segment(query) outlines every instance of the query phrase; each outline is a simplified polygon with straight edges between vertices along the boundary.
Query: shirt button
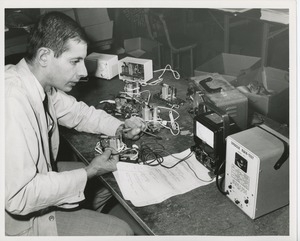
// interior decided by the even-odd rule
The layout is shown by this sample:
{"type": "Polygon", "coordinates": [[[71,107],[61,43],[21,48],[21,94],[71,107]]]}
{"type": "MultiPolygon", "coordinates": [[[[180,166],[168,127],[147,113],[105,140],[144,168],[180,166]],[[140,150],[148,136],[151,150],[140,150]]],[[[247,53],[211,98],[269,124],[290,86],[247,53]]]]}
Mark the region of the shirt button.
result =
{"type": "Polygon", "coordinates": [[[52,215],[50,216],[49,217],[49,221],[54,221],[54,219],[55,219],[53,215],[52,215]]]}

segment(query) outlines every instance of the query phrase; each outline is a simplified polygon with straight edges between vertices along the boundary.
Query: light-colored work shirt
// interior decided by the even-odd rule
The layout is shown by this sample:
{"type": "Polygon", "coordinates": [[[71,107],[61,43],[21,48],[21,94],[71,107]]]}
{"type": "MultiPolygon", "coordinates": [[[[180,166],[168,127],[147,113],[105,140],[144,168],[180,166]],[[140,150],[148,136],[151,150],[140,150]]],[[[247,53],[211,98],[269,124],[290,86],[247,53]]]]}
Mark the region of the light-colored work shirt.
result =
{"type": "Polygon", "coordinates": [[[48,125],[43,105],[45,94],[41,85],[29,69],[26,62],[23,58],[18,64],[5,66],[5,231],[7,235],[57,235],[55,212],[46,212],[50,207],[72,208],[77,206],[80,201],[84,200],[84,191],[87,180],[87,173],[83,168],[71,171],[59,173],[52,171],[50,156],[55,160],[58,151],[59,141],[58,124],[81,131],[98,134],[114,135],[117,129],[122,122],[102,110],[96,110],[93,106],[90,107],[61,91],[53,88],[47,93],[49,104],[49,111],[54,123],[49,148],[48,131],[48,125]]]}

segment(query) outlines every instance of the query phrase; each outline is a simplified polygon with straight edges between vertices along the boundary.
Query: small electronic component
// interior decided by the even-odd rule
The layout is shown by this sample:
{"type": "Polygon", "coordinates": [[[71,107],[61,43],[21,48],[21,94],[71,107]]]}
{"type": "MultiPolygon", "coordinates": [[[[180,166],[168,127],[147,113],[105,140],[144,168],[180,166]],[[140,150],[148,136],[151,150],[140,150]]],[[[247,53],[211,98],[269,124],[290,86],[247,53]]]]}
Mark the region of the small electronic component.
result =
{"type": "Polygon", "coordinates": [[[176,99],[176,96],[177,90],[174,86],[170,86],[166,84],[162,84],[162,88],[160,97],[165,100],[169,101],[173,102],[172,101],[176,99]]]}
{"type": "Polygon", "coordinates": [[[125,93],[125,98],[132,98],[139,97],[140,95],[140,83],[137,81],[125,81],[124,92],[125,90],[124,95],[125,93]]]}
{"type": "Polygon", "coordinates": [[[122,150],[123,149],[125,144],[122,141],[122,137],[120,136],[111,136],[101,135],[100,138],[100,145],[99,147],[101,148],[102,152],[107,148],[112,148],[118,152],[122,150]]]}
{"type": "Polygon", "coordinates": [[[122,141],[122,136],[111,136],[101,135],[99,141],[96,145],[95,149],[100,155],[104,152],[106,148],[113,148],[117,153],[115,154],[119,155],[119,160],[121,161],[132,162],[136,162],[138,158],[139,150],[138,152],[138,147],[128,148],[127,147],[122,141]]]}
{"type": "Polygon", "coordinates": [[[108,102],[108,101],[100,103],[105,105],[101,108],[104,110],[108,113],[112,115],[121,117],[128,118],[133,115],[139,115],[139,114],[141,111],[141,106],[142,106],[136,99],[126,98],[123,96],[117,96],[114,101],[108,102]]]}
{"type": "Polygon", "coordinates": [[[152,119],[152,111],[148,105],[145,105],[142,109],[142,117],[144,121],[151,121],[152,119]]]}
{"type": "Polygon", "coordinates": [[[141,114],[142,112],[142,118],[146,123],[147,121],[147,129],[151,132],[159,131],[161,126],[158,121],[159,121],[159,111],[157,106],[152,107],[145,104],[142,109],[141,114]]]}
{"type": "Polygon", "coordinates": [[[205,97],[204,93],[203,93],[200,91],[196,91],[194,95],[193,102],[193,108],[192,110],[194,114],[199,114],[203,113],[207,111],[205,105],[200,105],[200,104],[205,102],[204,96],[205,97]]]}
{"type": "Polygon", "coordinates": [[[120,152],[119,160],[125,162],[130,162],[137,163],[139,152],[137,148],[130,148],[132,149],[128,149],[124,150],[121,154],[120,152]]]}
{"type": "Polygon", "coordinates": [[[158,112],[158,108],[159,107],[155,106],[153,108],[153,116],[152,121],[153,119],[153,125],[157,126],[158,122],[158,117],[159,119],[158,112]]]}
{"type": "Polygon", "coordinates": [[[162,88],[160,93],[155,94],[153,97],[159,99],[163,101],[168,105],[171,106],[176,105],[180,105],[184,103],[185,101],[177,97],[177,88],[164,83],[163,85],[162,83],[162,88]]]}

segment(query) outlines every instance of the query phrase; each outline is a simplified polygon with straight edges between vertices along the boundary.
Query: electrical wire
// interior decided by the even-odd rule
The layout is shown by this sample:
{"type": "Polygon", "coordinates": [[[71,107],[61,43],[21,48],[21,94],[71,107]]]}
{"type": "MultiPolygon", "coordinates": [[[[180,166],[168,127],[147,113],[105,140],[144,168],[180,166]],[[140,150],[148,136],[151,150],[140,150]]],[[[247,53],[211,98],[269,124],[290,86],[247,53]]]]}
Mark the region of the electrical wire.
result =
{"type": "Polygon", "coordinates": [[[156,142],[155,143],[141,144],[140,149],[139,157],[140,159],[140,163],[151,166],[155,166],[159,165],[159,163],[163,161],[163,157],[161,156],[159,152],[164,149],[164,146],[156,142]],[[151,144],[152,144],[152,148],[148,145],[151,144]],[[153,148],[155,147],[155,145],[159,148],[153,148]],[[153,146],[154,144],[154,147],[153,146]]]}
{"type": "Polygon", "coordinates": [[[151,91],[149,90],[144,90],[139,93],[141,94],[145,92],[148,92],[148,96],[146,104],[147,102],[147,105],[150,101],[151,95],[151,91]]]}
{"type": "Polygon", "coordinates": [[[180,116],[180,115],[177,111],[172,108],[161,106],[156,106],[161,109],[165,109],[173,112],[177,114],[178,115],[174,118],[175,122],[180,116]]]}
{"type": "Polygon", "coordinates": [[[180,79],[180,75],[177,71],[173,70],[170,64],[167,64],[164,69],[156,70],[154,72],[164,71],[163,72],[158,78],[161,78],[164,74],[166,71],[171,71],[173,75],[174,78],[176,79],[180,79]]]}
{"type": "Polygon", "coordinates": [[[209,180],[204,180],[200,178],[199,178],[197,174],[194,170],[189,164],[188,162],[184,161],[194,174],[196,177],[198,179],[204,182],[209,182],[213,181],[213,179],[209,180]]]}
{"type": "Polygon", "coordinates": [[[180,134],[180,127],[178,122],[175,121],[180,117],[180,115],[177,111],[172,108],[165,107],[161,106],[158,106],[158,108],[163,109],[169,110],[169,116],[174,115],[171,113],[175,112],[177,116],[171,118],[171,116],[170,119],[170,121],[163,121],[163,120],[158,123],[165,128],[169,129],[171,133],[171,134],[175,136],[180,134]],[[167,126],[168,123],[171,124],[171,128],[167,126]],[[176,131],[178,132],[173,132],[176,131]]]}
{"type": "Polygon", "coordinates": [[[225,163],[225,161],[223,161],[220,165],[217,171],[216,178],[216,185],[219,191],[224,195],[228,195],[229,193],[228,191],[224,192],[226,191],[222,190],[222,187],[221,187],[223,183],[224,179],[224,176],[222,177],[221,178],[220,184],[219,181],[220,171],[224,165],[225,163]]]}
{"type": "Polygon", "coordinates": [[[175,131],[174,133],[173,128],[171,128],[161,122],[159,122],[159,124],[170,131],[172,135],[176,136],[180,134],[180,128],[178,122],[173,122],[173,124],[175,127],[174,129],[178,131],[176,133],[175,131]]]}
{"type": "Polygon", "coordinates": [[[153,166],[161,166],[168,169],[174,168],[174,167],[183,162],[187,165],[189,169],[193,172],[197,179],[204,182],[210,182],[214,179],[209,180],[205,180],[201,179],[187,161],[194,153],[192,150],[189,154],[182,158],[176,157],[175,155],[171,154],[166,150],[164,148],[162,145],[158,145],[162,147],[160,148],[155,149],[152,147],[151,149],[147,144],[143,144],[141,145],[140,156],[141,161],[144,165],[153,166]],[[164,159],[162,154],[167,154],[178,160],[176,163],[170,166],[163,165],[164,159]]]}
{"type": "Polygon", "coordinates": [[[156,72],[163,71],[156,80],[149,82],[144,82],[140,81],[141,86],[145,86],[149,85],[151,86],[156,85],[163,81],[163,78],[162,78],[166,71],[171,71],[173,75],[174,78],[178,80],[179,78],[180,80],[180,75],[177,71],[173,70],[170,64],[167,64],[164,69],[161,69],[153,71],[154,73],[156,72]]]}

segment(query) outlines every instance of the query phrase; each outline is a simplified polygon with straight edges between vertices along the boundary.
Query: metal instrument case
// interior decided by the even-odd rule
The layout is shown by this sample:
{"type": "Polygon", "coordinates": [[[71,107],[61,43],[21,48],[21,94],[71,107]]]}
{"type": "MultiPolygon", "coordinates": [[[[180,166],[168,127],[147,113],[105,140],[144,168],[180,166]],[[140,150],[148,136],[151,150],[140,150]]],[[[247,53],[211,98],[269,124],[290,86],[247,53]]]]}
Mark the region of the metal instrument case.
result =
{"type": "Polygon", "coordinates": [[[197,76],[192,78],[197,88],[202,91],[205,95],[205,101],[211,102],[213,104],[227,113],[237,125],[241,130],[246,130],[248,123],[248,98],[244,95],[227,81],[223,77],[218,75],[217,77],[203,76],[197,76]]]}

